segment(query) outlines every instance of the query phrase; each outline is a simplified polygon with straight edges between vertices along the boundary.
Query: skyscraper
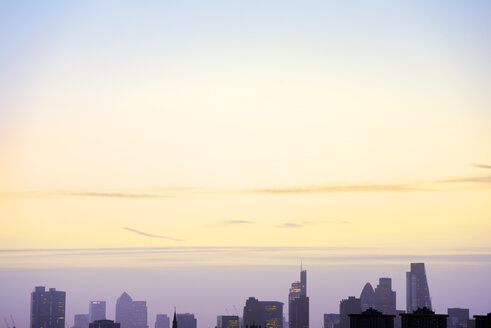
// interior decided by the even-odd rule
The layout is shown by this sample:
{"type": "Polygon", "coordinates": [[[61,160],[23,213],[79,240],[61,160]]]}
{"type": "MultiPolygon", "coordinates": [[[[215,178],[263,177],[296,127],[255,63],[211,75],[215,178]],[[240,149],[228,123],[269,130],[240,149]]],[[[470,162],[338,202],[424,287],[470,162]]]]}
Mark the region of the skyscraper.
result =
{"type": "Polygon", "coordinates": [[[65,328],[65,305],[66,293],[63,291],[58,291],[54,288],[50,288],[47,292],[43,286],[38,286],[31,294],[31,317],[30,324],[31,328],[65,328]]]}
{"type": "Polygon", "coordinates": [[[147,308],[146,301],[133,301],[133,328],[148,328],[147,321],[147,308]]]}
{"type": "Polygon", "coordinates": [[[102,320],[106,319],[106,302],[104,301],[91,301],[89,304],[89,318],[90,322],[93,322],[97,320],[102,320]]]}
{"type": "Polygon", "coordinates": [[[411,263],[411,271],[406,273],[407,307],[407,312],[408,314],[420,308],[427,307],[430,311],[432,307],[431,301],[424,263],[411,263]]]}
{"type": "Polygon", "coordinates": [[[148,328],[147,321],[147,307],[145,301],[133,301],[131,297],[125,292],[117,299],[116,310],[116,322],[121,324],[121,328],[148,328]]]}
{"type": "Polygon", "coordinates": [[[375,293],[373,288],[369,281],[367,282],[362,290],[361,295],[360,293],[361,308],[363,312],[369,308],[374,307],[374,299],[375,293]]]}
{"type": "Polygon", "coordinates": [[[283,303],[275,301],[261,301],[260,304],[262,305],[264,318],[263,319],[263,325],[261,324],[262,327],[267,328],[283,328],[283,303]]]}
{"type": "Polygon", "coordinates": [[[177,317],[177,324],[179,328],[197,328],[197,320],[194,315],[195,314],[187,313],[178,313],[176,319],[177,317]]]}
{"type": "Polygon", "coordinates": [[[156,315],[155,328],[170,328],[170,318],[165,314],[158,314],[156,315]]]}
{"type": "Polygon", "coordinates": [[[178,327],[177,324],[176,311],[174,310],[173,320],[172,324],[172,328],[176,328],[178,327]]]}
{"type": "Polygon", "coordinates": [[[133,301],[131,297],[124,291],[123,294],[117,299],[116,308],[116,316],[115,321],[120,324],[120,328],[133,328],[133,301]]]}
{"type": "Polygon", "coordinates": [[[239,328],[239,317],[236,315],[222,315],[217,317],[217,328],[239,328]]]}
{"type": "Polygon", "coordinates": [[[353,296],[351,296],[346,299],[341,300],[340,305],[340,323],[339,327],[342,328],[350,328],[350,319],[348,315],[351,314],[360,314],[361,312],[361,304],[360,299],[353,296]]]}
{"type": "Polygon", "coordinates": [[[300,281],[292,282],[289,292],[289,328],[309,328],[309,299],[307,296],[307,274],[306,270],[301,270],[300,275],[300,281]]]}
{"type": "Polygon", "coordinates": [[[250,327],[254,325],[259,325],[263,326],[264,311],[263,307],[259,301],[259,300],[253,297],[249,297],[246,301],[244,308],[243,315],[243,327],[250,327]]]}
{"type": "Polygon", "coordinates": [[[374,294],[374,308],[382,313],[386,315],[396,315],[396,292],[392,291],[391,284],[391,278],[380,278],[379,283],[375,289],[374,294]]]}

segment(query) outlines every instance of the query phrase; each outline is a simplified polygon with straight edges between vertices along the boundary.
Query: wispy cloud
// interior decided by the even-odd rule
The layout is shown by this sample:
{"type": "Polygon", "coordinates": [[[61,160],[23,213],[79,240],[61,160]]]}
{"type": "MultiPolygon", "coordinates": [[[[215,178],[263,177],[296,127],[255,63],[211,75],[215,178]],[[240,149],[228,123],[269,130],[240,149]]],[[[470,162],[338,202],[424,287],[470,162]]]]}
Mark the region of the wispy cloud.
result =
{"type": "Polygon", "coordinates": [[[119,198],[161,198],[164,196],[153,194],[144,194],[132,193],[110,192],[70,192],[67,194],[71,196],[90,197],[98,197],[119,198]]]}
{"type": "Polygon", "coordinates": [[[251,224],[255,223],[253,221],[245,220],[224,220],[226,221],[221,221],[214,224],[210,225],[210,227],[222,227],[235,226],[242,225],[251,224]]]}
{"type": "Polygon", "coordinates": [[[306,226],[310,226],[322,224],[346,224],[350,222],[346,220],[330,221],[332,220],[320,220],[318,221],[303,221],[294,223],[292,222],[288,222],[277,225],[274,227],[281,228],[285,228],[290,229],[301,228],[306,226]]]}
{"type": "Polygon", "coordinates": [[[301,224],[293,223],[287,222],[289,223],[284,223],[276,226],[276,227],[281,228],[289,228],[287,229],[296,228],[301,228],[305,225],[301,224]]]}
{"type": "Polygon", "coordinates": [[[143,232],[127,227],[123,227],[121,228],[138,234],[146,237],[155,238],[165,239],[175,241],[183,241],[180,239],[178,239],[170,237],[160,235],[156,235],[143,232]]]}
{"type": "Polygon", "coordinates": [[[280,187],[253,189],[248,191],[252,193],[273,194],[308,194],[331,193],[373,193],[396,192],[421,191],[429,191],[430,189],[425,188],[420,185],[404,184],[372,184],[369,183],[365,184],[359,184],[349,185],[337,184],[315,185],[300,186],[280,187]]]}
{"type": "Polygon", "coordinates": [[[463,177],[451,178],[443,180],[439,182],[446,183],[473,183],[486,184],[490,184],[491,182],[491,176],[471,176],[467,177],[463,177]]]}
{"type": "Polygon", "coordinates": [[[474,167],[487,169],[491,169],[491,165],[481,164],[473,163],[469,164],[474,167]]]}

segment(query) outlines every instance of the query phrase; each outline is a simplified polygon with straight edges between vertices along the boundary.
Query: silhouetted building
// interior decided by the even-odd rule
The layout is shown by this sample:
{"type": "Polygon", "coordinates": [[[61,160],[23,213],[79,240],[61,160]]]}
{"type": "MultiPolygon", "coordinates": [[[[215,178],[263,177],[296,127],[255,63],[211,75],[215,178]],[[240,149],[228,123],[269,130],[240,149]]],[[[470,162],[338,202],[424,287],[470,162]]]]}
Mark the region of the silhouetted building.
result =
{"type": "Polygon", "coordinates": [[[395,315],[386,315],[381,312],[376,310],[371,307],[360,314],[349,314],[350,320],[350,328],[394,328],[394,321],[395,315]]]}
{"type": "Polygon", "coordinates": [[[260,301],[260,303],[263,307],[263,314],[264,316],[263,321],[264,323],[263,328],[283,328],[283,303],[275,301],[260,301]]]}
{"type": "Polygon", "coordinates": [[[117,299],[116,310],[116,322],[121,324],[121,328],[148,328],[147,321],[147,309],[145,301],[133,301],[131,297],[125,292],[117,299]]]}
{"type": "Polygon", "coordinates": [[[155,328],[170,328],[170,318],[165,314],[158,314],[156,315],[155,328]]]}
{"type": "Polygon", "coordinates": [[[172,324],[172,328],[178,328],[177,324],[176,311],[174,310],[173,320],[172,324]]]}
{"type": "Polygon", "coordinates": [[[90,322],[89,328],[120,328],[120,324],[113,321],[104,319],[105,320],[97,320],[91,323],[90,322]]]}
{"type": "Polygon", "coordinates": [[[411,271],[406,273],[406,280],[407,312],[408,314],[420,308],[425,307],[430,310],[432,309],[431,299],[426,275],[424,263],[411,263],[411,271]]]}
{"type": "Polygon", "coordinates": [[[345,299],[341,300],[340,305],[340,320],[339,327],[342,328],[350,328],[350,319],[348,315],[351,314],[361,314],[361,304],[360,299],[353,296],[351,296],[347,299],[345,299]]]}
{"type": "Polygon", "coordinates": [[[324,314],[324,328],[335,328],[336,325],[339,325],[340,317],[340,315],[338,314],[330,313],[328,314],[324,314]]]}
{"type": "Polygon", "coordinates": [[[74,317],[74,323],[73,328],[89,328],[89,315],[87,314],[75,314],[74,317]]]}
{"type": "Polygon", "coordinates": [[[424,307],[416,310],[412,313],[408,313],[400,314],[401,318],[401,324],[402,328],[447,328],[447,319],[448,315],[436,314],[428,308],[424,307]]]}
{"type": "Polygon", "coordinates": [[[289,321],[288,319],[289,328],[309,328],[309,299],[307,296],[307,274],[306,270],[301,270],[300,275],[300,281],[292,282],[289,292],[289,321]]]}
{"type": "Polygon", "coordinates": [[[473,316],[475,320],[475,328],[491,328],[491,313],[486,314],[488,315],[475,315],[473,316]]]}
{"type": "Polygon", "coordinates": [[[367,282],[362,290],[361,295],[360,293],[361,308],[363,312],[369,308],[373,308],[374,306],[374,301],[375,293],[373,288],[369,281],[367,282]]]}
{"type": "Polygon", "coordinates": [[[297,298],[290,301],[289,312],[289,328],[309,328],[309,297],[301,296],[297,298]]]}
{"type": "Polygon", "coordinates": [[[468,328],[475,328],[475,319],[469,319],[467,325],[468,328]]]}
{"type": "Polygon", "coordinates": [[[222,315],[217,317],[217,328],[239,328],[239,317],[236,315],[222,315]]]}
{"type": "Polygon", "coordinates": [[[263,325],[264,312],[263,307],[259,301],[259,300],[253,297],[249,297],[246,301],[244,308],[243,315],[243,327],[250,327],[253,325],[263,325]]]}
{"type": "Polygon", "coordinates": [[[93,322],[97,320],[102,320],[106,319],[106,302],[104,301],[91,301],[89,304],[89,318],[90,322],[93,322]]]}
{"type": "Polygon", "coordinates": [[[49,291],[45,291],[45,287],[39,286],[31,293],[31,315],[30,324],[31,328],[65,328],[65,305],[66,293],[63,291],[58,291],[54,288],[50,288],[49,291]]]}
{"type": "Polygon", "coordinates": [[[396,292],[392,291],[391,282],[391,278],[380,278],[379,283],[375,289],[374,296],[374,309],[375,309],[387,315],[396,315],[396,292]]]}
{"type": "Polygon", "coordinates": [[[459,308],[448,308],[448,312],[447,325],[448,328],[467,328],[468,324],[469,316],[469,309],[459,308]]]}
{"type": "Polygon", "coordinates": [[[197,328],[197,320],[194,315],[195,314],[187,313],[178,313],[177,316],[177,324],[179,328],[197,328]]]}

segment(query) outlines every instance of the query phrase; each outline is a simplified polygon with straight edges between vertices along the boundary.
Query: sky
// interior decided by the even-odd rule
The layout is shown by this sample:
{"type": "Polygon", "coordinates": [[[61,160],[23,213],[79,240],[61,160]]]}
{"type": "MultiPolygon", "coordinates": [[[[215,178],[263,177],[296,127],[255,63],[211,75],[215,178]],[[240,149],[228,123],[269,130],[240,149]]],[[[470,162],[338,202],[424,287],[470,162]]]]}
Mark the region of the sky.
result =
{"type": "MultiPolygon", "coordinates": [[[[0,5],[0,286],[13,294],[0,296],[0,307],[16,313],[18,321],[28,325],[28,294],[35,285],[46,284],[81,295],[67,307],[69,324],[92,297],[118,297],[127,285],[134,299],[148,299],[151,315],[158,313],[151,283],[134,285],[132,276],[166,277],[174,282],[169,298],[176,298],[188,270],[203,272],[202,280],[208,287],[219,281],[246,281],[255,267],[268,281],[257,295],[286,301],[288,285],[297,278],[300,257],[314,276],[329,272],[329,278],[314,280],[312,318],[319,321],[323,312],[335,312],[340,298],[358,294],[367,279],[375,286],[378,278],[393,273],[400,309],[405,307],[404,273],[412,261],[425,261],[429,272],[436,270],[432,295],[440,311],[452,306],[470,307],[477,314],[491,311],[482,307],[491,294],[489,277],[483,274],[491,270],[491,128],[490,3],[486,1],[370,1],[187,1],[2,1],[0,5]],[[106,289],[107,279],[94,279],[100,271],[105,278],[122,269],[119,285],[106,289]],[[459,283],[463,304],[445,289],[459,283]],[[104,294],[90,293],[82,285],[108,291],[104,294]],[[337,292],[322,294],[330,285],[337,292]],[[275,267],[284,284],[271,272],[275,267]],[[357,271],[349,280],[346,272],[357,271]],[[77,271],[88,273],[82,280],[77,271]]],[[[200,288],[193,303],[200,327],[211,326],[230,295],[239,309],[250,295],[246,284],[233,292],[200,288]],[[196,301],[211,292],[218,296],[211,304],[196,301]]],[[[166,299],[165,307],[173,309],[172,299],[166,299]]]]}

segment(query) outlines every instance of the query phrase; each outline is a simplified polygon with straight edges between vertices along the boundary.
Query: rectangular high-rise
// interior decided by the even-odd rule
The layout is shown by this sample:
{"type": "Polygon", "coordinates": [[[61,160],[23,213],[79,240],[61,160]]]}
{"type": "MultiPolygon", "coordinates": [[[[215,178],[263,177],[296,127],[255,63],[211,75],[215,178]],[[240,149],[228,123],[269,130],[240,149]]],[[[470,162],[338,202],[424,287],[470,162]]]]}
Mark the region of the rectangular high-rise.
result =
{"type": "Polygon", "coordinates": [[[97,320],[102,320],[106,319],[106,302],[104,301],[91,301],[89,304],[89,318],[90,322],[93,322],[97,320]]]}
{"type": "Polygon", "coordinates": [[[406,305],[408,314],[425,307],[430,310],[432,310],[432,306],[431,301],[424,263],[411,263],[411,271],[406,273],[406,293],[407,301],[406,305]]]}
{"type": "Polygon", "coordinates": [[[158,314],[156,315],[155,328],[170,328],[170,318],[165,314],[158,314]]]}
{"type": "Polygon", "coordinates": [[[301,270],[300,275],[300,281],[292,282],[289,292],[289,297],[288,320],[289,328],[309,328],[309,299],[307,296],[307,274],[306,270],[301,270]]]}
{"type": "Polygon", "coordinates": [[[66,293],[63,291],[56,291],[56,288],[51,288],[46,292],[45,287],[39,286],[31,293],[31,313],[30,328],[65,328],[65,305],[66,293]]]}
{"type": "Polygon", "coordinates": [[[263,307],[263,312],[264,318],[263,320],[264,324],[263,328],[283,328],[283,303],[275,301],[260,301],[260,303],[263,307]]]}
{"type": "Polygon", "coordinates": [[[177,324],[178,328],[197,328],[197,320],[194,315],[195,314],[187,313],[180,313],[176,315],[177,324]]]}
{"type": "Polygon", "coordinates": [[[392,290],[392,283],[391,278],[380,278],[379,283],[375,289],[374,294],[374,308],[380,312],[385,315],[396,315],[396,292],[392,290]]]}
{"type": "Polygon", "coordinates": [[[342,328],[350,328],[350,319],[348,315],[351,314],[361,314],[361,301],[360,299],[353,296],[351,296],[346,299],[341,300],[340,305],[340,320],[339,327],[342,328]]]}
{"type": "Polygon", "coordinates": [[[239,317],[236,315],[222,315],[217,317],[217,328],[239,328],[239,317]]]}

